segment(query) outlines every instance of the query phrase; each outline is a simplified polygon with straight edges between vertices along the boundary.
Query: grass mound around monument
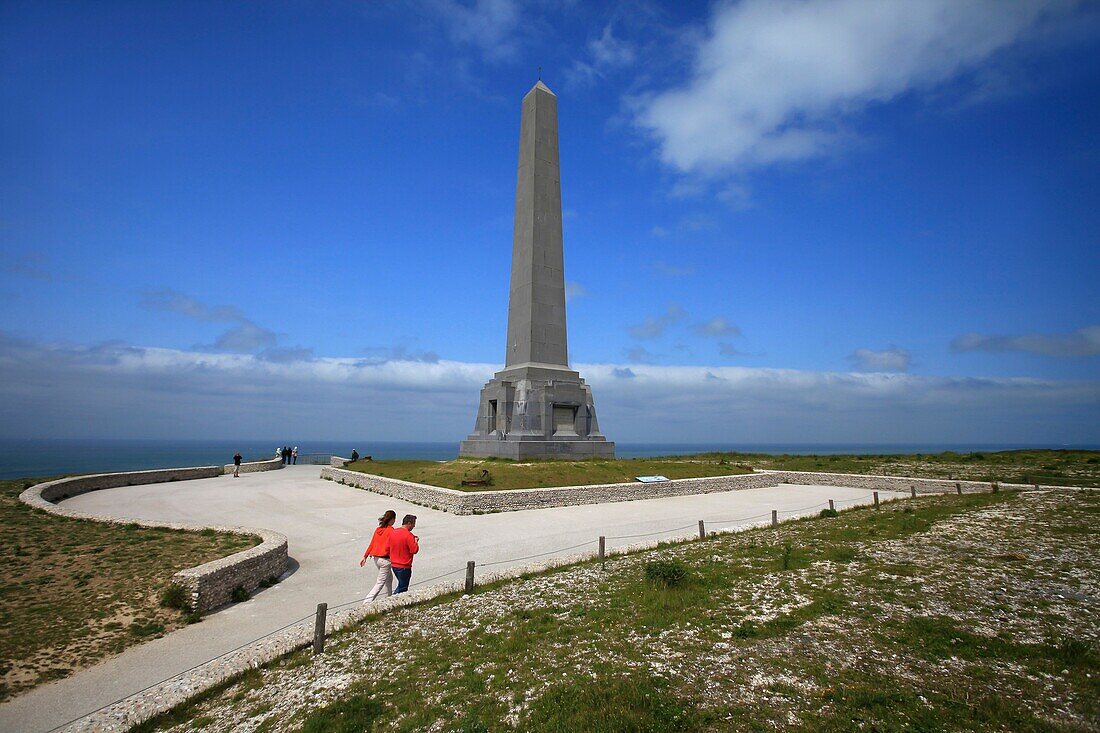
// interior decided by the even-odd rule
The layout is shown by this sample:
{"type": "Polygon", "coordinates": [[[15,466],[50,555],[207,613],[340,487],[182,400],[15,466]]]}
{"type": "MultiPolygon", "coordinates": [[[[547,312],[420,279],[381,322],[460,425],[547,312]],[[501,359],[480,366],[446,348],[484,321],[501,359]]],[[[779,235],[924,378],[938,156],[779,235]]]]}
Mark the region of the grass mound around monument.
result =
{"type": "Polygon", "coordinates": [[[348,469],[386,477],[458,490],[477,491],[587,485],[632,482],[639,476],[662,475],[671,479],[743,474],[752,472],[750,467],[730,462],[728,458],[683,456],[651,459],[587,460],[574,461],[548,460],[521,462],[497,459],[470,459],[462,458],[444,462],[400,460],[390,461],[358,461],[347,466],[348,469]]]}
{"type": "Polygon", "coordinates": [[[548,460],[522,462],[497,459],[457,459],[443,462],[416,460],[359,461],[347,466],[351,470],[452,489],[475,491],[585,485],[630,482],[640,475],[662,475],[672,479],[740,474],[760,469],[865,474],[1070,486],[1100,486],[1100,451],[1072,450],[1017,450],[993,452],[874,455],[778,455],[732,452],[630,459],[564,461],[548,460]]]}
{"type": "Polygon", "coordinates": [[[139,728],[143,731],[234,730],[341,730],[341,720],[359,721],[362,729],[404,731],[804,731],[1091,731],[1100,717],[1100,624],[1096,621],[1100,600],[1100,492],[1057,490],[922,497],[739,532],[578,564],[387,612],[332,636],[322,655],[298,651],[139,728]]]}
{"type": "Polygon", "coordinates": [[[131,646],[162,635],[193,620],[169,582],[174,572],[228,555],[259,543],[259,539],[244,536],[122,526],[60,517],[30,508],[17,499],[20,491],[45,479],[0,480],[0,595],[0,701],[45,681],[61,678],[131,646]]]}

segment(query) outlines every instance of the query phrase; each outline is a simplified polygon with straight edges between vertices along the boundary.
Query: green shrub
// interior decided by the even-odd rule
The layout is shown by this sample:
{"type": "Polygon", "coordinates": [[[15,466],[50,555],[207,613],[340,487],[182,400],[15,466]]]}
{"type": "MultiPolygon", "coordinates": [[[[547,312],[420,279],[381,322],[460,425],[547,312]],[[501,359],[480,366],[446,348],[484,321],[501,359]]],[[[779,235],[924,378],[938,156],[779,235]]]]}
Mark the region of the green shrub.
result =
{"type": "Polygon", "coordinates": [[[164,590],[161,595],[160,602],[161,606],[182,610],[189,610],[190,602],[186,589],[180,585],[175,583],[170,583],[164,590]]]}
{"type": "Polygon", "coordinates": [[[834,509],[826,508],[819,511],[819,518],[834,518],[839,516],[838,512],[834,509]]]}
{"type": "Polygon", "coordinates": [[[658,560],[649,562],[645,565],[645,576],[651,582],[669,587],[675,586],[681,583],[687,575],[687,568],[678,560],[658,560]]]}
{"type": "Polygon", "coordinates": [[[232,592],[231,597],[231,601],[235,603],[249,600],[251,596],[248,590],[247,590],[242,586],[237,586],[232,592]]]}
{"type": "Polygon", "coordinates": [[[752,638],[758,633],[755,625],[752,620],[746,619],[741,622],[735,633],[738,638],[745,639],[752,638]]]}
{"type": "Polygon", "coordinates": [[[781,558],[781,566],[783,570],[791,570],[794,551],[794,549],[791,543],[785,543],[781,558]]]}

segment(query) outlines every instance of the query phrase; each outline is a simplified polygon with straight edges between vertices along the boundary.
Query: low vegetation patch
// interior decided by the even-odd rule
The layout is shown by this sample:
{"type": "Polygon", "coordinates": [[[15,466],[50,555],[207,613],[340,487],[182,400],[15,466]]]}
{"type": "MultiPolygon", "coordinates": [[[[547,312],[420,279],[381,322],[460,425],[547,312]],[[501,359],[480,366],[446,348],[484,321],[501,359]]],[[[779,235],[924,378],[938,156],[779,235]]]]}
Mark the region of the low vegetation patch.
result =
{"type": "Polygon", "coordinates": [[[348,469],[386,477],[458,490],[481,491],[634,482],[638,476],[662,475],[671,479],[743,474],[752,472],[749,466],[735,464],[724,458],[684,456],[655,459],[583,460],[579,461],[553,460],[518,462],[502,459],[458,459],[444,462],[428,461],[360,461],[347,465],[348,469]]]}
{"type": "Polygon", "coordinates": [[[1015,450],[992,452],[879,455],[775,455],[740,453],[715,453],[699,455],[699,459],[725,460],[751,466],[758,469],[865,474],[980,481],[1068,486],[1100,486],[1100,451],[1068,450],[1015,450]]]}
{"type": "Polygon", "coordinates": [[[173,573],[258,544],[258,538],[112,525],[65,518],[34,510],[20,502],[17,495],[32,484],[48,479],[0,480],[0,602],[0,701],[47,680],[64,677],[104,658],[198,619],[188,614],[186,593],[170,583],[173,573]]]}
{"type": "Polygon", "coordinates": [[[1100,493],[1049,491],[928,497],[763,528],[578,565],[483,589],[476,594],[398,609],[334,636],[323,656],[300,651],[255,672],[259,681],[233,684],[148,725],[147,729],[203,730],[570,731],[1066,731],[1096,731],[1100,713],[1097,645],[1100,640],[1100,493]],[[1027,562],[1004,558],[1023,553],[1027,562]]]}

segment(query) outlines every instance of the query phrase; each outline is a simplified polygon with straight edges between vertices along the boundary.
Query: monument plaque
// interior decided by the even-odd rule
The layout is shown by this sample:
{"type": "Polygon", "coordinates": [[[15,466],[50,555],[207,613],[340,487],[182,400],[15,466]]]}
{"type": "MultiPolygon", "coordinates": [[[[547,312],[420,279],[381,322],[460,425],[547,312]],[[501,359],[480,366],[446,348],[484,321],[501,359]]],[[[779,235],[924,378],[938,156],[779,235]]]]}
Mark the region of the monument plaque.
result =
{"type": "Polygon", "coordinates": [[[513,458],[511,459],[614,457],[614,445],[599,432],[591,389],[568,364],[559,155],[556,97],[541,80],[524,97],[522,107],[505,367],[483,387],[474,430],[460,445],[460,456],[513,458]]]}

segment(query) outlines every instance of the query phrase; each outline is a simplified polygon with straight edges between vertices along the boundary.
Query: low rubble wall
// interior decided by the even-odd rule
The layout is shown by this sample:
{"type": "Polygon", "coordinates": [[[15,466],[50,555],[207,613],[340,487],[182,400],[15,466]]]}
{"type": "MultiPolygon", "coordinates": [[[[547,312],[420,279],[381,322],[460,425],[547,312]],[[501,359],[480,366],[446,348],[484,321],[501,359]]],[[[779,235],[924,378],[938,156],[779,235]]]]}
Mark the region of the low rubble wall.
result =
{"type": "Polygon", "coordinates": [[[126,486],[162,483],[223,476],[223,466],[198,467],[76,476],[37,484],[24,490],[19,497],[23,503],[58,516],[114,524],[193,531],[209,530],[256,537],[261,541],[258,545],[198,566],[177,572],[172,579],[188,592],[192,609],[205,612],[230,602],[233,591],[239,586],[251,592],[263,581],[280,576],[286,571],[288,560],[288,541],[283,534],[263,529],[135,520],[81,512],[55,503],[66,499],[93,491],[126,486]]]}
{"type": "Polygon", "coordinates": [[[987,493],[991,491],[995,482],[1003,490],[1035,489],[1035,485],[1014,483],[922,478],[857,474],[765,470],[761,472],[776,477],[777,483],[835,486],[910,493],[914,487],[918,494],[933,494],[956,493],[961,489],[961,493],[987,493]]]}
{"type": "Polygon", "coordinates": [[[639,482],[548,488],[489,491],[459,491],[332,467],[322,468],[321,478],[382,494],[406,501],[458,514],[471,514],[626,501],[769,487],[777,485],[780,481],[771,475],[759,473],[700,478],[678,479],[657,483],[643,483],[639,482]]]}
{"type": "MultiPolygon", "coordinates": [[[[267,460],[242,463],[240,467],[240,473],[248,473],[269,471],[282,469],[285,465],[282,458],[272,458],[267,460]]],[[[223,474],[233,474],[235,466],[233,463],[224,465],[223,474]]]]}

